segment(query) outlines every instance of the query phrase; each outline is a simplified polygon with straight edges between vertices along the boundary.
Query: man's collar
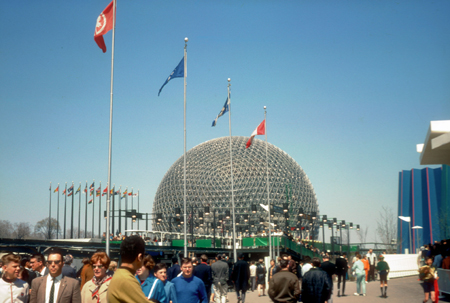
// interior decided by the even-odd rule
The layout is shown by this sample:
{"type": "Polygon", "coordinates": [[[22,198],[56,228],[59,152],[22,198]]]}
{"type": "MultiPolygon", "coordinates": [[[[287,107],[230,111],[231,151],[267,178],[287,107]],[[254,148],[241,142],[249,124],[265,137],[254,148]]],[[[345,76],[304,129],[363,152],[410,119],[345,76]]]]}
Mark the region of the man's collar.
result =
{"type": "MultiPolygon", "coordinates": [[[[62,273],[56,277],[55,278],[55,283],[57,283],[61,281],[63,277],[62,278],[62,273]]],[[[53,277],[49,274],[48,273],[47,281],[51,282],[53,279],[53,277]]]]}

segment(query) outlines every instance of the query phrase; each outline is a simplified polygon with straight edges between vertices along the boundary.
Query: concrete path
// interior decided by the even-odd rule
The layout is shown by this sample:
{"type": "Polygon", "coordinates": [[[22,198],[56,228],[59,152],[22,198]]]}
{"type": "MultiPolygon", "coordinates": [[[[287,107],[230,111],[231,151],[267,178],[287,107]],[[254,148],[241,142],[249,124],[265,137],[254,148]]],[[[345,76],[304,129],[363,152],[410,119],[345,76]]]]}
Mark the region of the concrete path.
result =
{"type": "MultiPolygon", "coordinates": [[[[417,303],[423,302],[424,294],[416,275],[411,277],[399,278],[389,280],[388,283],[387,298],[381,298],[380,285],[378,281],[366,284],[366,297],[352,295],[356,292],[356,282],[346,282],[346,296],[342,297],[333,296],[333,303],[350,303],[354,302],[363,303],[370,303],[383,302],[388,303],[419,302],[417,303]]],[[[257,291],[251,292],[252,291],[246,293],[246,303],[272,303],[271,299],[267,295],[267,290],[265,296],[258,297],[257,291]]],[[[229,303],[237,303],[236,295],[233,291],[228,294],[229,303]]],[[[447,298],[438,300],[441,302],[450,302],[449,298],[447,298]]],[[[334,283],[334,290],[338,286],[334,283]]]]}

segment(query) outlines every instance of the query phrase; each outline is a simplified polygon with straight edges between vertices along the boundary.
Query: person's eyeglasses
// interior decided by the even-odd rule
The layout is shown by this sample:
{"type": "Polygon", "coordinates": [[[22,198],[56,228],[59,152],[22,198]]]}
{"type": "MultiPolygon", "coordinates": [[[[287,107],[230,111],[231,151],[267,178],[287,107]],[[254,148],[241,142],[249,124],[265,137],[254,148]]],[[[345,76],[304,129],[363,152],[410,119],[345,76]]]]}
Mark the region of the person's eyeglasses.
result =
{"type": "Polygon", "coordinates": [[[54,260],[50,260],[46,262],[48,264],[46,265],[56,264],[54,265],[59,265],[61,262],[61,260],[57,260],[53,261],[54,260]]]}
{"type": "Polygon", "coordinates": [[[105,267],[102,265],[93,265],[93,267],[92,265],[93,269],[98,269],[96,268],[100,269],[105,267]]]}

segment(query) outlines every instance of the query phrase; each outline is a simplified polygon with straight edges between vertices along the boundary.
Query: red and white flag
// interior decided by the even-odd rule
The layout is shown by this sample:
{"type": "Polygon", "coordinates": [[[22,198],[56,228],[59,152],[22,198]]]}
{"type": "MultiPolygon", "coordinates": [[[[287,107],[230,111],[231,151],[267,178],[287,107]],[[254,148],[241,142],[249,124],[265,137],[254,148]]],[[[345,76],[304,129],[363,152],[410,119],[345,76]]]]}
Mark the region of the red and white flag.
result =
{"type": "Polygon", "coordinates": [[[94,39],[98,45],[103,51],[105,54],[106,50],[106,46],[103,37],[104,33],[105,34],[113,28],[113,13],[114,9],[113,8],[114,0],[103,10],[103,11],[99,16],[97,19],[95,30],[94,39]]]}
{"type": "Polygon", "coordinates": [[[263,120],[260,124],[253,132],[251,135],[251,136],[246,145],[246,148],[249,148],[252,143],[253,138],[257,135],[265,135],[265,120],[263,120]]]}

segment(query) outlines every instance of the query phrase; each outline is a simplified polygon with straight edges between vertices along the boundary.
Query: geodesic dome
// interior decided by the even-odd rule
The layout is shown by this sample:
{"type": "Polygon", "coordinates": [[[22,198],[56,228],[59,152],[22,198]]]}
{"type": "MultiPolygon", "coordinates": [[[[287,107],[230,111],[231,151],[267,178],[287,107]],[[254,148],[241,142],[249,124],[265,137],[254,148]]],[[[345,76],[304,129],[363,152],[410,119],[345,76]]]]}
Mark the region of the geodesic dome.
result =
{"type": "MultiPolygon", "coordinates": [[[[221,137],[200,144],[188,151],[186,155],[186,193],[188,224],[192,221],[197,229],[201,223],[203,233],[211,234],[210,230],[214,229],[220,215],[225,217],[226,212],[232,210],[230,156],[230,137],[221,137]],[[201,216],[206,206],[210,207],[211,212],[210,216],[201,216]],[[214,223],[212,216],[215,211],[214,223]]],[[[267,212],[259,204],[267,205],[267,198],[266,142],[255,138],[249,149],[245,148],[248,137],[232,137],[232,157],[234,198],[236,218],[239,223],[238,230],[253,220],[257,224],[256,229],[265,226],[259,223],[268,220],[267,212]],[[257,211],[254,215],[251,211],[251,205],[256,205],[257,211]],[[244,223],[247,214],[250,221],[244,223]]],[[[317,199],[311,182],[301,167],[285,152],[268,142],[267,146],[270,200],[270,204],[275,207],[272,211],[273,216],[272,221],[277,223],[276,229],[282,229],[288,226],[296,226],[300,206],[307,215],[315,212],[319,215],[317,199]],[[289,220],[285,220],[285,214],[279,212],[285,202],[289,203],[289,220]]],[[[174,219],[177,207],[181,210],[180,218],[183,217],[184,186],[183,171],[184,159],[182,155],[170,168],[166,173],[158,187],[153,205],[153,213],[161,213],[163,218],[160,224],[153,223],[153,230],[166,231],[182,231],[182,223],[174,219]]],[[[225,220],[223,224],[227,230],[231,230],[231,219],[225,220]]]]}

